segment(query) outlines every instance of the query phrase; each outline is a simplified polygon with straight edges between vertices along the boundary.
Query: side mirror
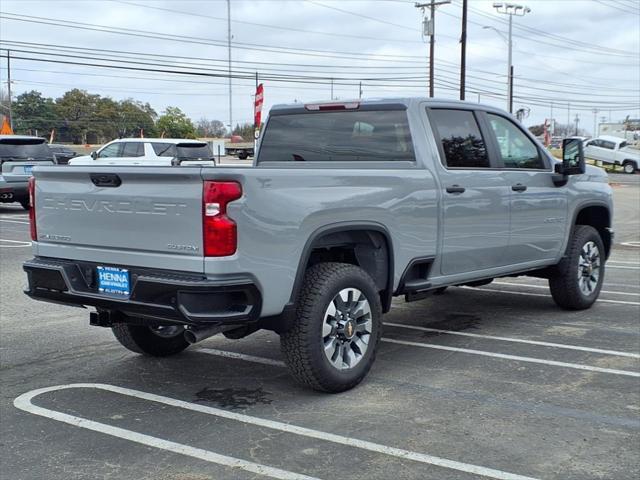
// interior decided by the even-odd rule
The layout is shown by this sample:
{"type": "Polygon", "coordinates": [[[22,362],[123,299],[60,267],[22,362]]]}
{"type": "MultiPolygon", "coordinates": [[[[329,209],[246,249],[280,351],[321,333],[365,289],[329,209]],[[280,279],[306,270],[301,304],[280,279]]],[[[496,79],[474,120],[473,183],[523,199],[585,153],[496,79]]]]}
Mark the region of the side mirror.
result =
{"type": "Polygon", "coordinates": [[[90,155],[93,160],[96,160],[98,157],[98,155],[96,151],[92,151],[90,155]]]}
{"type": "Polygon", "coordinates": [[[571,138],[563,140],[562,151],[562,175],[576,175],[585,173],[586,169],[584,154],[583,143],[580,139],[571,138]]]}

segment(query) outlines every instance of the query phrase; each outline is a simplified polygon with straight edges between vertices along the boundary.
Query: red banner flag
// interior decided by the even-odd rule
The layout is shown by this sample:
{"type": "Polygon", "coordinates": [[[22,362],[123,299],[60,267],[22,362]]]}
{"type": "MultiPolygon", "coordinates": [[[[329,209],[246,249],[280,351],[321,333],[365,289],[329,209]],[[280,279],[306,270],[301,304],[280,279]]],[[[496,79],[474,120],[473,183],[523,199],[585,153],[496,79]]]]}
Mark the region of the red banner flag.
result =
{"type": "Polygon", "coordinates": [[[254,111],[254,125],[255,129],[259,129],[261,124],[261,115],[264,97],[263,94],[263,85],[262,83],[257,86],[255,98],[254,111]]]}

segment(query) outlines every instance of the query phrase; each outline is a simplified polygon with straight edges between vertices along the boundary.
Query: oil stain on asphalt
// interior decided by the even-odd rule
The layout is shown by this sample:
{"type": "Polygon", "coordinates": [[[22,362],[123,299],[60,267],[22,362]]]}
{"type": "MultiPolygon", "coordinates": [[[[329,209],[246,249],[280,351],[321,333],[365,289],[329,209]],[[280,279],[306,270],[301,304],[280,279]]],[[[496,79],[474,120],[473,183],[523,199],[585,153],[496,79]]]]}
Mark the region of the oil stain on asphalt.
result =
{"type": "Polygon", "coordinates": [[[225,388],[221,389],[205,388],[196,393],[195,402],[205,402],[214,403],[222,408],[228,408],[233,410],[238,409],[243,409],[258,404],[272,404],[271,393],[259,387],[255,389],[237,388],[225,388]]]}

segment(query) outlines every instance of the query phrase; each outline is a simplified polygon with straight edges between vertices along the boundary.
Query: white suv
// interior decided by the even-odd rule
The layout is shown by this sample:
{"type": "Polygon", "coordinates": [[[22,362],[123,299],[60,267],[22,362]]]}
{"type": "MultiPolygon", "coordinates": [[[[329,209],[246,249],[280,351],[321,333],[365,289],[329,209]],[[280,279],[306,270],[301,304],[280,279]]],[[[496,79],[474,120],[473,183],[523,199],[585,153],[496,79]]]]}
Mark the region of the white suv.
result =
{"type": "Polygon", "coordinates": [[[108,143],[98,150],[93,152],[89,155],[75,157],[69,161],[69,165],[134,165],[157,166],[186,165],[211,165],[216,163],[212,151],[207,143],[195,140],[181,139],[139,138],[127,138],[125,139],[118,139],[108,143]]]}

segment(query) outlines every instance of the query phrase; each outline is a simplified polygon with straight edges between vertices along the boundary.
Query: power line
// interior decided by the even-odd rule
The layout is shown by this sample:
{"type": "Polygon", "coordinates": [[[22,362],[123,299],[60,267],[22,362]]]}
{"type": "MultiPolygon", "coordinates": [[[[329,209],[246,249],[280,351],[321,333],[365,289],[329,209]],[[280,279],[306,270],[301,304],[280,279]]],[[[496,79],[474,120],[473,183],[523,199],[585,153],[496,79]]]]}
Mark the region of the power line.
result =
{"type": "MultiPolygon", "coordinates": [[[[146,57],[159,58],[191,59],[209,63],[226,63],[226,60],[208,58],[150,54],[152,53],[100,49],[70,46],[62,46],[29,42],[19,42],[3,40],[0,44],[10,45],[13,50],[20,50],[17,46],[24,45],[38,51],[25,50],[25,52],[41,54],[48,54],[47,50],[61,51],[66,54],[69,50],[73,53],[95,52],[91,54],[100,55],[101,60],[112,61],[112,58],[120,59],[135,60],[146,57]]],[[[289,72],[293,70],[298,72],[301,64],[295,64],[283,63],[282,66],[291,66],[292,68],[279,68],[265,67],[261,64],[254,64],[250,62],[247,67],[236,67],[236,71],[253,75],[256,70],[263,72],[289,72]]],[[[344,66],[324,65],[316,65],[324,69],[312,71],[304,70],[304,73],[324,73],[327,78],[345,75],[344,66]],[[327,68],[335,68],[329,72],[327,68]]],[[[575,83],[562,83],[519,75],[515,77],[518,81],[524,81],[530,83],[568,87],[575,91],[575,83]]],[[[201,68],[210,66],[202,63],[186,62],[180,64],[176,62],[170,63],[166,61],[159,64],[154,62],[153,65],[159,65],[186,68],[196,67],[201,68]]],[[[600,91],[608,90],[618,92],[627,91],[640,93],[640,88],[626,89],[610,83],[608,86],[598,85],[600,91]]],[[[494,77],[504,77],[504,74],[477,69],[473,71],[493,76],[489,80],[494,81],[494,77]]],[[[399,67],[404,70],[411,69],[418,73],[424,72],[424,66],[399,67]]],[[[457,68],[457,64],[442,59],[440,63],[457,68]]],[[[388,72],[368,72],[364,75],[386,75],[388,72]]],[[[361,80],[364,76],[361,74],[352,78],[361,80]]],[[[593,90],[583,90],[590,95],[594,95],[593,90]]],[[[487,79],[488,78],[476,75],[475,78],[487,79]]],[[[415,64],[425,65],[421,61],[415,64]]],[[[87,58],[85,54],[80,58],[87,58]]],[[[441,67],[447,69],[446,65],[441,67]]]]}
{"type": "MultiPolygon", "coordinates": [[[[356,39],[373,40],[389,42],[410,43],[422,43],[416,40],[409,40],[380,37],[375,37],[334,32],[329,32],[273,25],[243,20],[232,20],[232,23],[255,26],[277,30],[290,31],[308,34],[313,34],[334,37],[339,37],[356,39]]],[[[203,14],[148,5],[141,4],[122,0],[111,0],[119,3],[149,9],[192,16],[202,18],[224,21],[226,22],[226,18],[203,14]]]]}
{"type": "MultiPolygon", "coordinates": [[[[207,77],[215,74],[200,72],[179,72],[168,70],[143,68],[119,65],[109,65],[84,63],[49,59],[39,59],[35,58],[12,56],[14,58],[55,63],[80,65],[89,66],[95,66],[103,68],[112,68],[126,70],[146,71],[168,73],[183,75],[190,75],[207,77]]],[[[596,106],[604,110],[630,110],[635,108],[635,105],[630,105],[626,102],[622,103],[614,102],[603,102],[597,103],[594,101],[577,101],[574,110],[587,110],[596,106]]],[[[526,101],[533,104],[544,102],[543,105],[548,105],[550,100],[557,103],[558,99],[552,99],[533,96],[517,96],[516,98],[526,101]]],[[[272,81],[280,82],[303,83],[319,83],[309,80],[298,80],[274,78],[272,81]]],[[[380,87],[415,88],[417,85],[406,84],[402,85],[394,84],[386,84],[382,83],[377,86],[380,87]]],[[[479,90],[480,93],[498,98],[505,95],[498,94],[484,90],[479,90]]],[[[458,89],[454,82],[447,82],[443,85],[449,89],[458,89]]],[[[478,89],[473,86],[470,86],[470,91],[478,89]]],[[[214,75],[218,77],[221,75],[214,75]]]]}
{"type": "Polygon", "coordinates": [[[619,11],[626,13],[631,13],[635,15],[640,15],[640,13],[635,12],[632,10],[628,8],[622,8],[615,5],[611,3],[602,1],[603,0],[595,0],[596,2],[600,4],[616,10],[619,11]]]}

